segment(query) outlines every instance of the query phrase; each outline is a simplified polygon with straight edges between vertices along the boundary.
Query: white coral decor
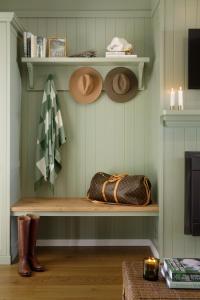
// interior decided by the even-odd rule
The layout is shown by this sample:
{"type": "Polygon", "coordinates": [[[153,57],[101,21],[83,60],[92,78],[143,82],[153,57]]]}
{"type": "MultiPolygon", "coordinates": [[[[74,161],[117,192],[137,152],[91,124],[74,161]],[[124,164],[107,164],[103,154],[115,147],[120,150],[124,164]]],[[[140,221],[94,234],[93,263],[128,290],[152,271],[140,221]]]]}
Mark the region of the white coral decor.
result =
{"type": "Polygon", "coordinates": [[[107,50],[110,51],[131,51],[133,48],[132,44],[128,43],[128,41],[126,39],[117,37],[114,37],[111,42],[107,47],[107,50]]]}

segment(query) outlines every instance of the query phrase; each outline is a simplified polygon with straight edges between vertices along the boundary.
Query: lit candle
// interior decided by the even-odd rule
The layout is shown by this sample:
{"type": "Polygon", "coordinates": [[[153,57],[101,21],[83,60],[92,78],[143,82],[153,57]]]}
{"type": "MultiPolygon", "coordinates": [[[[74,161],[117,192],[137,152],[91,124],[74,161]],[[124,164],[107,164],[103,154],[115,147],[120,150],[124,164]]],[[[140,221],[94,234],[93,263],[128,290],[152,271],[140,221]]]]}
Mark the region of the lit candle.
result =
{"type": "Polygon", "coordinates": [[[152,257],[148,257],[150,258],[145,258],[144,260],[143,277],[143,278],[147,280],[154,281],[158,280],[159,264],[159,259],[152,257]]]}
{"type": "Polygon", "coordinates": [[[183,91],[181,86],[178,91],[178,110],[183,110],[183,91]]]}
{"type": "Polygon", "coordinates": [[[173,88],[171,89],[170,98],[170,110],[174,110],[175,108],[175,92],[173,88]]]}

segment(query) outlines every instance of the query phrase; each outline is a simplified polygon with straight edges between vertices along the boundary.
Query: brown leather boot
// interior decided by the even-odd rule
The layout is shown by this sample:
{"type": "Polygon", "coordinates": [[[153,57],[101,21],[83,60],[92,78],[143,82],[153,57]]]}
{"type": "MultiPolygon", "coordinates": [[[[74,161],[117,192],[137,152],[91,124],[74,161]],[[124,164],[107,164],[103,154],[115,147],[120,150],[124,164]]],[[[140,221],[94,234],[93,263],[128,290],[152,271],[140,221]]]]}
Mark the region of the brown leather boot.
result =
{"type": "Polygon", "coordinates": [[[42,272],[45,270],[44,266],[42,266],[39,262],[37,258],[36,251],[37,232],[38,231],[39,223],[40,216],[30,215],[29,215],[27,216],[31,218],[30,229],[29,244],[28,259],[30,266],[33,271],[42,272]]]}
{"type": "Polygon", "coordinates": [[[28,260],[28,255],[29,239],[29,235],[31,218],[27,216],[21,216],[19,217],[18,218],[18,244],[19,258],[19,262],[18,271],[21,276],[25,276],[27,277],[31,276],[31,271],[28,260]]]}

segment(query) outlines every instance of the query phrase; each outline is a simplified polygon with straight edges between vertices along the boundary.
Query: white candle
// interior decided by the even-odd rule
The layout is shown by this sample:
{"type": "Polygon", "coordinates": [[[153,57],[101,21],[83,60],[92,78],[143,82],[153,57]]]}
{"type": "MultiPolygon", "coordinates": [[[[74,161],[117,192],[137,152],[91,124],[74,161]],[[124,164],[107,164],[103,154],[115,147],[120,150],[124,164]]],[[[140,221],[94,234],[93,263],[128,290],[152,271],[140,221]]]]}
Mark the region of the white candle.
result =
{"type": "Polygon", "coordinates": [[[179,110],[183,110],[183,91],[181,86],[178,91],[178,108],[179,110]]]}
{"type": "Polygon", "coordinates": [[[173,88],[171,89],[170,98],[170,109],[174,109],[175,107],[175,92],[173,88]]]}

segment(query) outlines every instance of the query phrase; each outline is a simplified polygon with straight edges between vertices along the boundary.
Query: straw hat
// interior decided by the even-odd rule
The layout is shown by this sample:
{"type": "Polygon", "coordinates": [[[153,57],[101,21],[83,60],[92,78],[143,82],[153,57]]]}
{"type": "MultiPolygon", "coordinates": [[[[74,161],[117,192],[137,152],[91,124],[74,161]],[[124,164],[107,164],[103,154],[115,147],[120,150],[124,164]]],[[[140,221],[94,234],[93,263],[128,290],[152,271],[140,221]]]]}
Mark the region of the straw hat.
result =
{"type": "Polygon", "coordinates": [[[121,103],[131,100],[137,94],[138,86],[138,82],[137,78],[133,72],[129,69],[124,67],[119,67],[112,69],[107,75],[105,79],[104,86],[106,92],[110,99],[117,102],[123,102],[121,103]]]}
{"type": "Polygon", "coordinates": [[[97,72],[94,68],[86,67],[82,67],[78,69],[71,75],[71,76],[69,84],[69,90],[73,98],[78,102],[83,104],[90,103],[96,100],[100,95],[102,88],[103,83],[102,78],[98,71],[97,72]]]}

